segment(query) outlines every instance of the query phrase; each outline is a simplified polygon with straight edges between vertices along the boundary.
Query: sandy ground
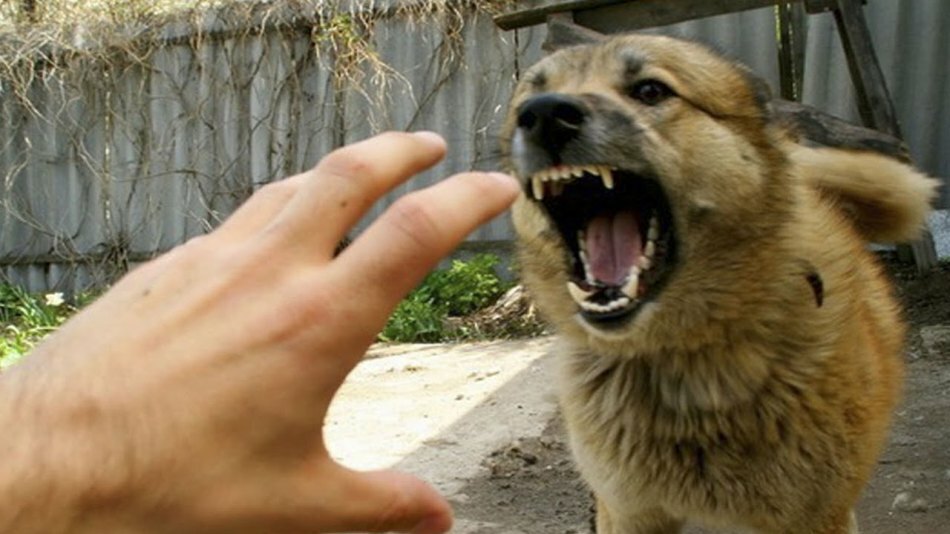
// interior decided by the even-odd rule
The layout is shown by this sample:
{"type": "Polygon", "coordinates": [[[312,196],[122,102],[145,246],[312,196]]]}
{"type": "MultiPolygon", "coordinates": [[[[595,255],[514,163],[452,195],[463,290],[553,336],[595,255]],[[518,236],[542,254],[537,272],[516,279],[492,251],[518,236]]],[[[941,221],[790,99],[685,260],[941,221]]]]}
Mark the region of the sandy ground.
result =
{"type": "MultiPolygon", "coordinates": [[[[331,410],[326,432],[331,451],[343,464],[362,469],[394,467],[418,474],[438,487],[456,507],[456,533],[543,534],[590,533],[591,497],[573,470],[551,388],[555,362],[546,355],[551,338],[475,344],[375,347],[348,380],[331,410]]],[[[914,325],[907,354],[908,372],[905,399],[897,414],[889,445],[857,512],[862,534],[950,534],[950,268],[923,280],[902,273],[901,292],[911,305],[908,314],[914,325]]],[[[688,534],[710,532],[691,525],[688,534]]]]}

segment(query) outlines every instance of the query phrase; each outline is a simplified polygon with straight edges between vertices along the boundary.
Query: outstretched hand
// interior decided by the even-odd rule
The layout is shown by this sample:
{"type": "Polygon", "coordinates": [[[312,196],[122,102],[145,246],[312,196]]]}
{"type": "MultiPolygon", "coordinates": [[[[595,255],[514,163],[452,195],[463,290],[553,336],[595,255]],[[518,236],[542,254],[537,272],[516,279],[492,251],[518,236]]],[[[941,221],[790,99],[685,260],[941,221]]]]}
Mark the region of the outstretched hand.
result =
{"type": "Polygon", "coordinates": [[[451,508],[429,485],[411,476],[393,472],[355,473],[328,457],[321,428],[330,401],[349,371],[357,364],[399,300],[471,231],[507,207],[518,193],[516,183],[506,176],[466,172],[399,199],[338,257],[333,258],[334,247],[380,195],[443,158],[446,144],[435,134],[388,133],[332,152],[314,170],[264,187],[220,227],[135,270],[36,349],[32,355],[0,376],[0,446],[0,532],[159,532],[190,533],[392,531],[440,533],[451,528],[451,508]]]}

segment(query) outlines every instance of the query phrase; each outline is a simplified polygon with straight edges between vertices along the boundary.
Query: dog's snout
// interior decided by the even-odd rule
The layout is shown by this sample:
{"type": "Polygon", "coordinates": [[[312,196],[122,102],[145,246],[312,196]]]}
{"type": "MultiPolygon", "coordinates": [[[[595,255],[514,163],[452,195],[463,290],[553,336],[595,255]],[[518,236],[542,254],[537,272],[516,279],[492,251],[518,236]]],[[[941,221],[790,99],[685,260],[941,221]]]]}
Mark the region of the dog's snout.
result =
{"type": "Polygon", "coordinates": [[[571,97],[565,95],[548,93],[533,97],[524,102],[518,109],[517,124],[528,140],[555,153],[560,151],[566,143],[574,139],[578,136],[587,117],[587,112],[583,103],[571,97]]]}

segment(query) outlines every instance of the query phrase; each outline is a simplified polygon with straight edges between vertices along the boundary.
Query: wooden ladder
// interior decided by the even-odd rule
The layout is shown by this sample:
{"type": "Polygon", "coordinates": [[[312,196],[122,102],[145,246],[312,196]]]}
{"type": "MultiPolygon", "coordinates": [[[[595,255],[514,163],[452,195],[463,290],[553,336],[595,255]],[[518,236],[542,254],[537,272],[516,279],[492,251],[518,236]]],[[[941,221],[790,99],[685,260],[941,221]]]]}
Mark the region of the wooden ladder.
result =
{"type": "MultiPolygon", "coordinates": [[[[779,43],[778,49],[782,100],[777,103],[777,111],[799,125],[808,139],[819,144],[873,150],[910,162],[909,151],[903,142],[893,103],[876,55],[863,9],[864,0],[704,0],[528,0],[515,2],[513,7],[495,17],[496,24],[502,29],[509,30],[545,23],[549,29],[545,48],[551,50],[607,34],[639,30],[712,16],[778,5],[779,43]],[[804,32],[806,15],[829,11],[834,15],[854,86],[858,111],[865,128],[857,128],[800,103],[804,63],[804,32]]],[[[937,265],[937,257],[932,235],[927,228],[920,240],[898,249],[903,257],[911,256],[920,272],[928,271],[937,265]]]]}

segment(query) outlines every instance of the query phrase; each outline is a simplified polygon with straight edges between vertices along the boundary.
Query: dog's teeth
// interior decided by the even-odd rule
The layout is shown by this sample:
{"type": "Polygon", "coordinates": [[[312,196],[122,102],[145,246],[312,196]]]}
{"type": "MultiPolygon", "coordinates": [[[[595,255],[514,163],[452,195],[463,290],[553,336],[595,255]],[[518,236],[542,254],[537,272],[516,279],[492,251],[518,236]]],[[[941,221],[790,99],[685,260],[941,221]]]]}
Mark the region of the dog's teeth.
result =
{"type": "Polygon", "coordinates": [[[657,217],[654,215],[650,220],[649,224],[648,235],[648,241],[652,242],[657,240],[659,237],[659,225],[657,217]]]}
{"type": "Polygon", "coordinates": [[[582,167],[573,167],[571,171],[571,173],[572,177],[577,178],[582,177],[585,171],[582,167]]]}
{"type": "Polygon", "coordinates": [[[582,248],[579,251],[579,253],[583,267],[585,276],[585,280],[590,284],[594,284],[595,282],[592,274],[590,271],[587,253],[586,249],[582,248]]]}
{"type": "Polygon", "coordinates": [[[585,290],[580,287],[572,281],[568,281],[567,284],[567,288],[572,298],[579,304],[584,302],[589,297],[594,293],[594,292],[585,290]]]}
{"type": "Polygon", "coordinates": [[[532,186],[534,198],[537,200],[542,200],[544,196],[544,187],[543,178],[539,175],[535,175],[532,179],[532,186]]]}
{"type": "Polygon", "coordinates": [[[655,241],[649,240],[644,248],[643,257],[650,259],[654,257],[656,250],[656,246],[655,241]]]}
{"type": "Polygon", "coordinates": [[[639,268],[643,271],[649,270],[652,266],[652,261],[649,257],[644,255],[639,258],[638,264],[639,268]]]}
{"type": "Polygon", "coordinates": [[[624,297],[620,297],[620,298],[604,305],[586,301],[579,303],[582,308],[588,311],[603,313],[614,311],[627,306],[631,303],[631,299],[624,297]]]}
{"type": "Polygon", "coordinates": [[[601,178],[606,189],[611,190],[614,188],[614,181],[611,169],[607,167],[601,167],[601,178]]]}
{"type": "Polygon", "coordinates": [[[611,311],[622,308],[627,306],[631,303],[631,299],[626,297],[622,297],[612,302],[608,306],[611,311]]]}
{"type": "Polygon", "coordinates": [[[629,274],[627,283],[623,286],[622,291],[624,294],[632,299],[636,300],[639,286],[639,271],[635,266],[629,274]]]}

